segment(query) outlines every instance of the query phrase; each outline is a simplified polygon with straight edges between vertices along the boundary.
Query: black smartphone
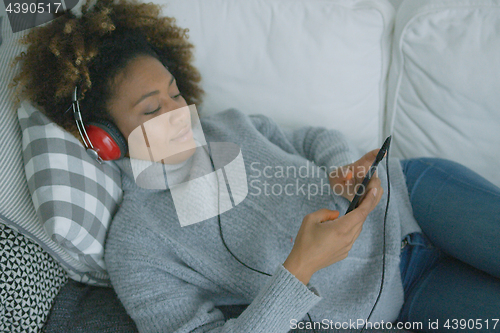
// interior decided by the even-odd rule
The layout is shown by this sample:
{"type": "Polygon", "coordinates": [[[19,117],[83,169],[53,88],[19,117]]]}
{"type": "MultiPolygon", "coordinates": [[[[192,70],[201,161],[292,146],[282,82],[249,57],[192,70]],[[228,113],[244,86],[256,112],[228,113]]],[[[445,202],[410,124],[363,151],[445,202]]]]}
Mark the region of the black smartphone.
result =
{"type": "Polygon", "coordinates": [[[368,184],[375,172],[377,167],[380,162],[384,157],[386,153],[389,148],[392,136],[388,136],[382,146],[377,155],[375,160],[371,166],[362,183],[357,189],[356,193],[352,201],[345,214],[350,212],[357,207],[360,200],[365,191],[368,184]]]}

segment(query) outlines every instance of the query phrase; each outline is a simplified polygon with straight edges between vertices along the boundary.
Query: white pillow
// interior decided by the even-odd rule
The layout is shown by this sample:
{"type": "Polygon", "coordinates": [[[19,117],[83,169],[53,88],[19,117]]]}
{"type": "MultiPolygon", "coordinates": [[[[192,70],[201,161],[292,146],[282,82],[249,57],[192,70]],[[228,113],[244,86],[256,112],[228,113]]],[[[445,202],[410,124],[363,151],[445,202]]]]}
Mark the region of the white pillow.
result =
{"type": "Polygon", "coordinates": [[[203,105],[199,106],[201,115],[215,113],[228,108],[236,108],[248,114],[263,113],[285,127],[294,128],[305,125],[323,126],[340,130],[362,151],[378,147],[382,140],[382,117],[385,106],[386,77],[389,63],[391,30],[393,26],[394,8],[387,0],[287,0],[155,0],[154,3],[165,4],[163,15],[176,17],[178,26],[190,29],[190,40],[195,46],[195,64],[201,72],[203,89],[207,92],[203,105]]]}
{"type": "Polygon", "coordinates": [[[500,186],[500,85],[500,0],[463,0],[459,1],[427,0],[423,1],[405,1],[399,9],[395,28],[395,41],[389,78],[388,97],[388,117],[386,134],[392,131],[394,135],[392,148],[395,155],[404,158],[427,156],[443,157],[462,163],[494,183],[500,186]]]}

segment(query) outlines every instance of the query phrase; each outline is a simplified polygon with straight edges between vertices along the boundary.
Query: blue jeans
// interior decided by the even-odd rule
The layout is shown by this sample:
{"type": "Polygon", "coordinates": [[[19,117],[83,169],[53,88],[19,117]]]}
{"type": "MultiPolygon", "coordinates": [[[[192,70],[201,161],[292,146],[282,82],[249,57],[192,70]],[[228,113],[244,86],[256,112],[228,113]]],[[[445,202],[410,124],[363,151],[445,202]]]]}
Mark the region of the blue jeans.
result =
{"type": "Polygon", "coordinates": [[[423,232],[408,235],[403,241],[400,266],[405,294],[405,301],[397,320],[405,322],[422,322],[424,332],[500,332],[500,318],[500,189],[464,166],[447,160],[431,158],[421,158],[401,161],[406,180],[414,215],[423,232]],[[434,323],[430,329],[428,323],[434,323]]]}

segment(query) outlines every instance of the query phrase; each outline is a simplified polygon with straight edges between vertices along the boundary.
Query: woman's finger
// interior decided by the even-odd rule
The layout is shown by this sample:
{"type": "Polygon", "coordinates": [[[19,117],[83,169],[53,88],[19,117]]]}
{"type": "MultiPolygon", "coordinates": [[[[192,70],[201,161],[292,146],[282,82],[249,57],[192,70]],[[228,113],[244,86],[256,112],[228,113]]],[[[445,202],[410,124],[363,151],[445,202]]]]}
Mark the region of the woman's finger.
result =
{"type": "Polygon", "coordinates": [[[373,189],[372,187],[364,197],[360,204],[357,208],[352,211],[354,212],[358,212],[356,213],[361,214],[363,219],[367,219],[366,218],[370,212],[374,209],[380,200],[383,190],[384,189],[375,187],[373,189]]]}
{"type": "Polygon", "coordinates": [[[380,149],[375,149],[365,154],[360,160],[361,164],[364,166],[369,168],[374,161],[380,149]]]}

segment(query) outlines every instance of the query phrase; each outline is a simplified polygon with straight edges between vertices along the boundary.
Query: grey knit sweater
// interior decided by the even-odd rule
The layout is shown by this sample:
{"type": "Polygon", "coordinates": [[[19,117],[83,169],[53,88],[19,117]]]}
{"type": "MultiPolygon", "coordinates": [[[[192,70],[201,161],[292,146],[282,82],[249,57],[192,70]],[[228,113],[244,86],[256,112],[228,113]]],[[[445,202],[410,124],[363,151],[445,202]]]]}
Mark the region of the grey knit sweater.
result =
{"type": "MultiPolygon", "coordinates": [[[[328,179],[323,165],[329,170],[347,164],[360,157],[340,132],[316,127],[306,127],[295,130],[283,130],[263,115],[247,116],[233,109],[212,116],[200,119],[207,142],[232,142],[240,146],[247,175],[248,194],[242,202],[220,216],[224,240],[231,251],[246,265],[272,275],[268,276],[245,267],[234,258],[223,245],[216,217],[181,228],[174,206],[170,190],[149,190],[136,186],[128,158],[117,162],[123,173],[124,198],[110,228],[106,244],[105,259],[112,283],[121,301],[141,332],[287,332],[297,322],[307,319],[308,311],[314,322],[345,323],[366,319],[377,297],[382,271],[383,218],[387,194],[387,184],[384,166],[379,167],[379,176],[385,189],[381,202],[367,218],[362,231],[347,258],[315,273],[306,286],[282,266],[293,246],[293,242],[305,215],[323,208],[346,212],[349,201],[326,190],[328,179]],[[215,306],[228,304],[250,304],[239,317],[225,321],[223,315],[215,306]],[[306,166],[317,172],[279,174],[287,166],[299,167],[306,166]],[[289,183],[287,194],[280,192],[289,183]]],[[[401,238],[406,234],[420,230],[413,217],[403,174],[398,160],[390,159],[391,198],[386,228],[386,250],[385,281],[381,298],[371,318],[370,322],[395,321],[403,302],[403,292],[399,266],[401,238]]]]}

